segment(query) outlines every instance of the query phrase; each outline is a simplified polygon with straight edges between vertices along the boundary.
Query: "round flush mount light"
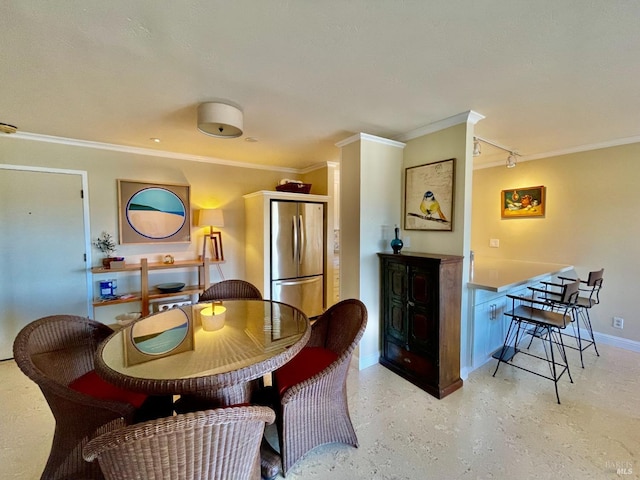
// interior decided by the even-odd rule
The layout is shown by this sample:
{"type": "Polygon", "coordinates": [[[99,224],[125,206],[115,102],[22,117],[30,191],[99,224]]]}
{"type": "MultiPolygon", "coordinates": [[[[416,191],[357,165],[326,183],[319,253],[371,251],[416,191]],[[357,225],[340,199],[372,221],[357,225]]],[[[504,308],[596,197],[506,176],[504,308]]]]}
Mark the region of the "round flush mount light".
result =
{"type": "Polygon", "coordinates": [[[198,108],[198,129],[203,133],[218,138],[236,138],[242,135],[243,131],[243,112],[237,107],[223,103],[215,102],[201,103],[198,108]]]}
{"type": "Polygon", "coordinates": [[[9,124],[4,123],[0,123],[0,132],[8,134],[12,134],[17,132],[17,127],[9,124]]]}

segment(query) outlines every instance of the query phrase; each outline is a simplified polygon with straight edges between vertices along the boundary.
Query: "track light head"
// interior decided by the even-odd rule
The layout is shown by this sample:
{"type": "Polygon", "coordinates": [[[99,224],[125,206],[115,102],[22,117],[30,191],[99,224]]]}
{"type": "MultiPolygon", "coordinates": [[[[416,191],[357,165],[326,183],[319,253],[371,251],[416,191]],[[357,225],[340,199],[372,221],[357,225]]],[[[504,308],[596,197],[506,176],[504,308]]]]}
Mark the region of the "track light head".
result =
{"type": "Polygon", "coordinates": [[[474,137],[473,156],[475,157],[480,155],[481,153],[481,149],[480,140],[477,139],[479,138],[474,137]]]}

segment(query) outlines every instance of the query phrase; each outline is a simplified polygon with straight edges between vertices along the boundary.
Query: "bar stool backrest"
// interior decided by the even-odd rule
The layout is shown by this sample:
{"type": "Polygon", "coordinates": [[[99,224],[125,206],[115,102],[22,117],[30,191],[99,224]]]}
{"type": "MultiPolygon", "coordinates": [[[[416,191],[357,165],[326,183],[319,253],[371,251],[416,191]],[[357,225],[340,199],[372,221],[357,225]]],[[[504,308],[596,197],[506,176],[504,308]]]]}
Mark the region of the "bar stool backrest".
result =
{"type": "Polygon", "coordinates": [[[560,303],[564,304],[569,307],[573,306],[577,303],[579,295],[579,280],[564,284],[562,290],[560,299],[560,303]]]}
{"type": "Polygon", "coordinates": [[[604,267],[598,271],[593,271],[589,273],[587,282],[587,286],[591,287],[589,298],[592,304],[600,304],[599,296],[599,292],[602,286],[603,281],[603,277],[604,267]]]}

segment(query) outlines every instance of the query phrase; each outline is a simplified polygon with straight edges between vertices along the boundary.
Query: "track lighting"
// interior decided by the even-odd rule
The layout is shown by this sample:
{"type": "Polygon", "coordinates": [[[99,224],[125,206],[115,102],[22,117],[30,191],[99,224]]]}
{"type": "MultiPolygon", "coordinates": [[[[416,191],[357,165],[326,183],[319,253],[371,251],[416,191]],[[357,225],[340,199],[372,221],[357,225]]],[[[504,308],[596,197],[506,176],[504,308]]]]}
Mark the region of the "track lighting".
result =
{"type": "Polygon", "coordinates": [[[474,137],[474,141],[473,156],[475,157],[480,155],[481,154],[481,150],[480,139],[479,141],[477,137],[474,137]]]}
{"type": "Polygon", "coordinates": [[[517,164],[517,158],[520,154],[514,151],[488,140],[476,136],[474,139],[473,157],[481,155],[480,141],[486,143],[509,153],[506,162],[506,168],[514,168],[517,164]]]}

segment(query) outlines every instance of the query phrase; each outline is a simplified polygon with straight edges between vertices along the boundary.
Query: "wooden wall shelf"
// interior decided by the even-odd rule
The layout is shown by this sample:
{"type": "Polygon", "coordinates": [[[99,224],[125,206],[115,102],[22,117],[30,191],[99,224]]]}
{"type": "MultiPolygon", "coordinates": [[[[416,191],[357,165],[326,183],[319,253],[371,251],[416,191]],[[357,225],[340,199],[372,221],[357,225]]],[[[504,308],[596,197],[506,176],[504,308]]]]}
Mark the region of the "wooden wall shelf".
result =
{"type": "Polygon", "coordinates": [[[106,269],[102,267],[92,267],[90,272],[94,275],[108,274],[113,275],[123,272],[140,272],[140,291],[123,294],[114,299],[96,299],[92,302],[94,308],[112,305],[136,302],[141,302],[141,312],[143,316],[150,315],[149,301],[153,299],[168,298],[177,296],[198,295],[208,288],[210,284],[209,267],[211,263],[222,263],[217,261],[210,261],[210,259],[177,261],[171,264],[157,262],[149,263],[146,258],[142,258],[140,264],[127,264],[123,268],[113,269],[106,269]],[[149,271],[177,269],[182,268],[198,268],[199,285],[193,285],[187,286],[178,292],[162,292],[153,287],[149,288],[149,271]]]}

